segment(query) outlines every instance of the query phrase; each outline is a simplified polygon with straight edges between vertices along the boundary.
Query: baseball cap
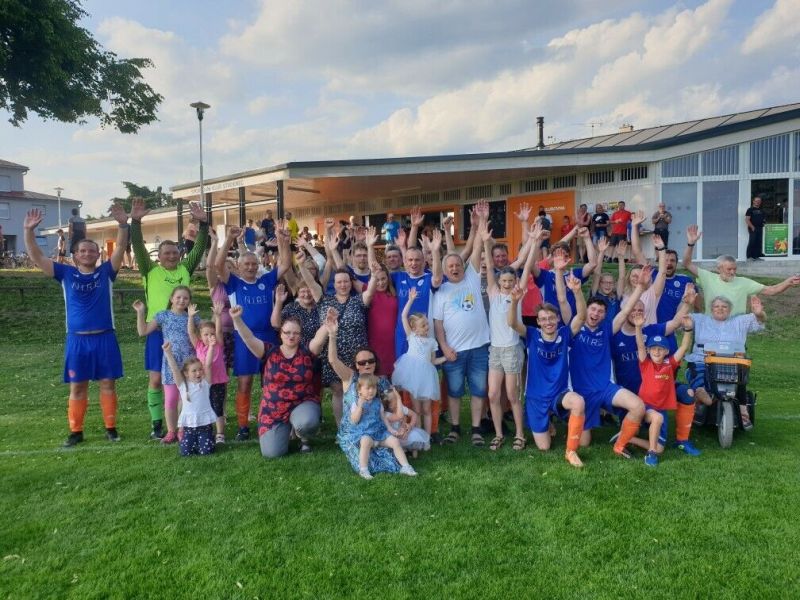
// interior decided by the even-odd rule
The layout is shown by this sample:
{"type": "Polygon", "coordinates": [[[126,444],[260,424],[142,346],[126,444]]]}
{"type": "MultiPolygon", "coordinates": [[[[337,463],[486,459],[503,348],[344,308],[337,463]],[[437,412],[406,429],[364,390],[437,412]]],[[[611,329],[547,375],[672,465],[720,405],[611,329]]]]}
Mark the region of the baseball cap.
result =
{"type": "Polygon", "coordinates": [[[646,343],[646,348],[658,347],[662,347],[668,349],[668,344],[666,338],[662,336],[655,336],[649,337],[646,343]]]}

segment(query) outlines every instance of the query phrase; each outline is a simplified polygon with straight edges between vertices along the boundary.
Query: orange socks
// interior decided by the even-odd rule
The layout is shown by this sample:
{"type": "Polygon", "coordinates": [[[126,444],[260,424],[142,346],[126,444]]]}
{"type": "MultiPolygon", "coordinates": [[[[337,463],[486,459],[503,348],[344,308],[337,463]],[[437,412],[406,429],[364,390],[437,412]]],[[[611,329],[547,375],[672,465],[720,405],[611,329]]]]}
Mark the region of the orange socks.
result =
{"type": "Polygon", "coordinates": [[[576,451],[578,450],[585,420],[585,415],[577,415],[571,414],[568,421],[566,447],[568,451],[576,451]]]}
{"type": "Polygon", "coordinates": [[[88,399],[78,400],[72,399],[70,398],[68,402],[68,418],[70,430],[73,433],[82,432],[84,424],[85,415],[87,410],[88,399]]]}
{"type": "Polygon", "coordinates": [[[678,403],[676,410],[676,441],[685,441],[689,439],[692,424],[695,411],[695,405],[678,403]]]}
{"type": "Polygon", "coordinates": [[[632,421],[626,417],[622,423],[618,440],[613,449],[618,452],[622,450],[638,432],[640,427],[640,423],[632,421]]]}
{"type": "Polygon", "coordinates": [[[106,430],[116,428],[117,398],[116,393],[100,393],[100,401],[101,409],[106,430]]]}
{"type": "Polygon", "coordinates": [[[250,394],[238,392],[236,392],[235,403],[238,425],[240,428],[249,426],[248,425],[250,406],[250,394]]]}

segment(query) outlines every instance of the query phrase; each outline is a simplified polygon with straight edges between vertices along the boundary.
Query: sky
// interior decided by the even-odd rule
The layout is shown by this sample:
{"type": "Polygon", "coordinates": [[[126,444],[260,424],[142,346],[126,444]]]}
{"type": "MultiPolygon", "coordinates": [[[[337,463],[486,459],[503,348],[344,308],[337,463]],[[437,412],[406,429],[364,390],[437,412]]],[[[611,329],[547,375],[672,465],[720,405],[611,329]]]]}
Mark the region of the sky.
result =
{"type": "Polygon", "coordinates": [[[350,159],[513,150],[536,145],[536,116],[544,116],[546,141],[560,141],[614,132],[626,122],[639,128],[800,101],[800,0],[718,0],[677,2],[641,0],[490,0],[311,0],[178,0],[85,0],[82,5],[89,15],[82,24],[106,48],[124,58],[147,57],[156,65],[145,71],[145,79],[165,98],[156,121],[133,135],[102,127],[93,119],[82,125],[43,121],[34,115],[18,129],[8,123],[8,115],[0,110],[0,158],[27,165],[26,189],[50,194],[59,185],[65,196],[84,201],[83,213],[97,216],[108,208],[110,198],[127,195],[121,181],[166,188],[199,179],[198,122],[189,104],[200,99],[211,105],[203,122],[204,170],[206,179],[296,160],[350,159]]]}

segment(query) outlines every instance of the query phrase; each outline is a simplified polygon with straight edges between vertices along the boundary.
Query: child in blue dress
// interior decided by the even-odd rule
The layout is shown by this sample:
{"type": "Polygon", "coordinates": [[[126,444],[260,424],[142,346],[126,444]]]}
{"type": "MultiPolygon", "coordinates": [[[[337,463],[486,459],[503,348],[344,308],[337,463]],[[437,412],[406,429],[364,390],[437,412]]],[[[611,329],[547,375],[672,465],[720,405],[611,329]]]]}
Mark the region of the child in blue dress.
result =
{"type": "MultiPolygon", "coordinates": [[[[139,299],[134,302],[133,307],[137,314],[137,331],[140,336],[147,336],[160,327],[164,340],[170,342],[173,355],[178,366],[182,368],[184,361],[196,355],[188,333],[188,311],[192,298],[191,290],[185,286],[176,286],[171,294],[167,309],[156,313],[152,321],[145,322],[145,306],[139,299]]],[[[177,430],[178,408],[180,396],[172,371],[164,357],[162,364],[162,379],[164,390],[165,415],[168,431],[161,441],[164,445],[178,442],[177,430]]],[[[199,326],[200,320],[198,315],[194,315],[195,327],[199,326]]]]}
{"type": "Polygon", "coordinates": [[[359,475],[363,478],[369,480],[373,478],[368,467],[370,452],[377,447],[386,447],[391,449],[401,466],[400,473],[409,476],[417,476],[416,472],[409,463],[399,439],[389,433],[387,425],[388,420],[378,395],[378,379],[373,375],[361,375],[357,383],[357,401],[351,406],[350,417],[352,427],[349,432],[352,437],[359,439],[360,448],[359,459],[359,475]]]}

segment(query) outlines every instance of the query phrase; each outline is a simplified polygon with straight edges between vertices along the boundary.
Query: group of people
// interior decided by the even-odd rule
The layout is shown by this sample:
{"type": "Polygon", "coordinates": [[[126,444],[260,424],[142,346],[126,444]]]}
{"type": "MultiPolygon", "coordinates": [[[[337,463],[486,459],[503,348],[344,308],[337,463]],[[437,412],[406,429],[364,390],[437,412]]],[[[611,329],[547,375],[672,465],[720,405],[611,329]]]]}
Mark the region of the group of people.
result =
{"type": "Polygon", "coordinates": [[[26,215],[25,237],[31,257],[44,272],[62,282],[67,314],[64,381],[70,385],[68,447],[82,442],[89,380],[99,380],[107,439],[117,441],[115,380],[122,376],[122,363],[115,335],[110,291],[130,237],[143,281],[146,302],[136,302],[137,330],[145,339],[145,367],[149,374],[147,397],[154,439],[179,444],[181,454],[208,454],[225,441],[225,402],[229,377],[235,377],[236,440],[249,439],[253,376],[261,374],[261,400],[256,419],[261,454],[271,458],[287,454],[294,438],[301,452],[309,452],[321,421],[321,391],[330,388],[339,444],[355,472],[369,480],[377,471],[417,475],[406,454],[428,451],[435,443],[454,444],[461,440],[461,400],[469,392],[470,444],[483,448],[486,423],[491,422],[490,451],[500,451],[510,427],[513,451],[525,449],[528,429],[538,450],[549,450],[557,438],[556,421],[566,420],[565,460],[574,467],[584,466],[579,454],[603,419],[619,419],[613,447],[615,454],[630,459],[632,446],[644,447],[646,464],[656,466],[666,444],[666,411],[676,411],[676,446],[690,455],[700,454],[689,439],[695,407],[710,404],[703,377],[703,344],[716,340],[743,342],[749,332],[763,330],[764,310],[756,294],[774,295],[800,283],[798,275],[771,287],[737,276],[733,257],[719,257],[717,274],[695,266],[691,252],[701,234],[696,226],[689,228],[683,263],[702,289],[706,309],[695,310],[698,291],[691,277],[677,273],[678,255],[655,233],[656,269],[644,257],[636,230],[645,219],[643,212],[610,218],[611,236],[592,236],[583,218],[544,254],[551,229],[524,204],[516,215],[524,242],[513,262],[506,246],[493,240],[487,202],[472,207],[469,239],[460,251],[454,247],[450,225],[419,235],[425,219],[419,208],[411,211],[410,230],[382,231],[353,224],[346,245],[332,218],[325,221],[324,253],[280,220],[272,220],[277,260],[273,269],[266,271],[254,253],[241,246],[235,261],[228,252],[243,232],[234,226],[218,241],[198,204],[189,208],[199,227],[193,249],[182,258],[175,242],[160,242],[157,261],[152,261],[142,241],[141,220],[149,211],[137,198],[129,215],[118,205],[110,212],[120,225],[111,259],[98,267],[99,248],[92,240],[82,240],[75,249],[75,266],[56,264],[39,251],[32,233],[43,217],[36,209],[26,215]],[[208,248],[206,276],[213,305],[212,319],[202,320],[192,297],[191,277],[208,248]],[[690,362],[688,383],[676,392],[676,375],[685,354],[690,362]],[[570,268],[574,239],[585,253],[585,264],[570,268]],[[617,257],[618,278],[602,270],[605,256],[617,257]],[[445,436],[439,426],[443,408],[451,424],[445,436]],[[622,220],[632,225],[630,235],[619,233],[622,220]],[[625,268],[629,248],[635,266],[625,268]],[[587,301],[582,290],[587,283],[592,289],[587,301]],[[385,243],[380,261],[379,240],[385,243]]]}

